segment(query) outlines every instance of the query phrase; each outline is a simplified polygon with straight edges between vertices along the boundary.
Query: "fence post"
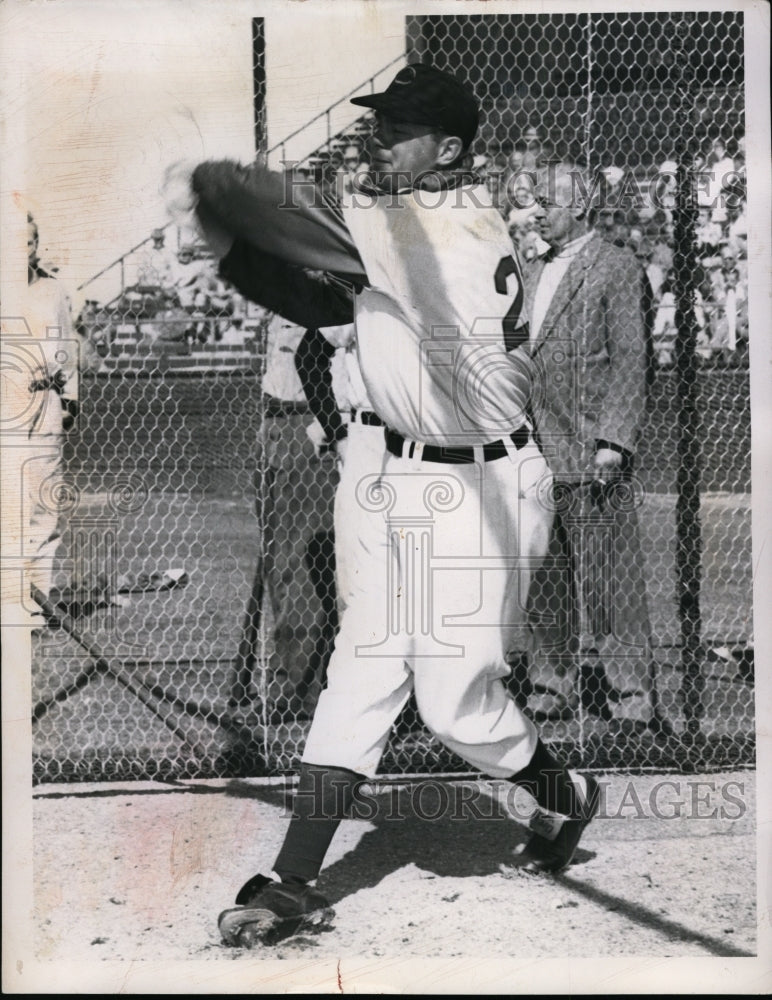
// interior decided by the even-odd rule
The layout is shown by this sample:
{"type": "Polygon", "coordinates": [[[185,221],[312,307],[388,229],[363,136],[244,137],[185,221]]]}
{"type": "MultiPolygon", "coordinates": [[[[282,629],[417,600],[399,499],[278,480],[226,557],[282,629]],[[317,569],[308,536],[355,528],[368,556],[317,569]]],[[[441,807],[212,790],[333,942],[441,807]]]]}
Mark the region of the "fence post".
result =
{"type": "Polygon", "coordinates": [[[677,291],[675,352],[677,397],[679,402],[678,419],[676,530],[676,550],[675,557],[678,605],[680,622],[683,708],[687,734],[693,737],[699,733],[704,709],[702,698],[704,688],[701,607],[700,598],[702,543],[700,512],[700,485],[702,466],[699,426],[696,343],[695,278],[697,263],[695,225],[697,216],[696,181],[694,174],[694,81],[690,57],[688,15],[677,22],[673,46],[679,67],[675,98],[677,127],[676,160],[678,165],[676,206],[674,214],[674,265],[677,291]]]}

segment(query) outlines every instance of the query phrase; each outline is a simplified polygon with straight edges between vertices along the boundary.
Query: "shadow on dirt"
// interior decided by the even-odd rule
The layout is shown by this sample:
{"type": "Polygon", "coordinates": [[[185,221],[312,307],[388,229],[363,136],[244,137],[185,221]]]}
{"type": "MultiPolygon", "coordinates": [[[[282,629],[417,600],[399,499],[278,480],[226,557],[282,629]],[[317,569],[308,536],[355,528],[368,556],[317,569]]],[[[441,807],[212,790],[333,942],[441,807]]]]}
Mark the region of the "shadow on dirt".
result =
{"type": "MultiPolygon", "coordinates": [[[[519,872],[517,852],[528,836],[522,811],[510,815],[504,805],[485,791],[484,786],[469,782],[455,783],[436,779],[409,785],[382,786],[375,792],[364,791],[354,816],[375,826],[363,834],[353,849],[321,871],[317,886],[333,905],[352,893],[375,886],[391,874],[411,864],[426,873],[425,877],[457,878],[496,875],[512,878],[541,878],[519,872]]],[[[574,876],[584,864],[597,856],[595,852],[579,848],[569,873],[540,877],[620,915],[635,924],[655,930],[671,943],[695,943],[713,955],[725,957],[752,957],[753,953],[689,928],[646,907],[607,892],[574,876]]],[[[249,797],[288,811],[292,790],[282,786],[258,786],[235,782],[228,787],[228,794],[249,797]]]]}

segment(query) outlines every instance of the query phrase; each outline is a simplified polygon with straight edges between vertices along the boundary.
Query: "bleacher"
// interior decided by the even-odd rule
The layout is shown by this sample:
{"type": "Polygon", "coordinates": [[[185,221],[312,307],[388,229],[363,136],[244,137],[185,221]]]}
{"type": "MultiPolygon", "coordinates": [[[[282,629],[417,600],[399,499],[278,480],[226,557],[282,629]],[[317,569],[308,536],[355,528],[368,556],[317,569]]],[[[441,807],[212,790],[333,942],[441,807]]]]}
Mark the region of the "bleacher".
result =
{"type": "MultiPolygon", "coordinates": [[[[210,324],[212,331],[205,344],[179,335],[148,337],[147,324],[172,326],[176,319],[146,319],[129,304],[123,293],[137,290],[123,287],[125,260],[151,240],[150,236],[82,286],[113,268],[121,268],[121,295],[101,309],[108,314],[113,331],[102,354],[101,374],[148,374],[154,372],[200,374],[208,371],[253,372],[260,369],[262,351],[257,342],[243,345],[217,344],[213,326],[227,317],[189,313],[185,322],[210,324]]],[[[483,95],[483,121],[472,154],[490,166],[489,182],[494,183],[495,160],[507,158],[517,136],[522,136],[535,121],[555,154],[570,156],[586,142],[584,96],[547,85],[513,101],[511,94],[496,91],[485,78],[476,81],[483,95]]],[[[594,104],[593,156],[600,160],[615,148],[625,172],[625,206],[636,207],[649,205],[656,187],[659,165],[672,145],[672,108],[655,115],[644,113],[644,97],[625,87],[600,89],[594,104]],[[614,146],[633,112],[637,115],[633,146],[621,151],[614,146]]],[[[322,187],[328,196],[335,197],[337,176],[342,167],[346,146],[357,146],[366,162],[372,118],[368,111],[334,130],[330,123],[351,111],[349,99],[354,94],[377,89],[394,74],[397,62],[408,61],[406,52],[290,135],[260,154],[274,170],[289,164],[286,153],[297,146],[298,137],[312,134],[316,137],[304,147],[315,146],[308,153],[292,161],[292,167],[322,187]],[[318,142],[319,126],[326,125],[326,138],[318,142]]],[[[704,87],[701,96],[705,111],[735,144],[744,127],[739,117],[731,113],[737,104],[737,80],[722,87],[704,87]]],[[[205,246],[196,246],[196,257],[211,257],[205,246]]],[[[445,58],[440,43],[434,58],[445,58]]],[[[178,247],[183,236],[177,231],[178,247]]]]}
{"type": "Polygon", "coordinates": [[[222,373],[249,373],[262,371],[263,353],[246,346],[208,343],[193,346],[186,343],[165,342],[149,345],[140,341],[133,340],[110,345],[107,354],[103,356],[96,373],[102,375],[131,375],[148,376],[155,373],[189,375],[203,375],[208,371],[222,373]]]}
{"type": "MultiPolygon", "coordinates": [[[[102,326],[110,329],[108,344],[99,351],[101,362],[92,368],[92,374],[121,376],[126,375],[149,376],[155,374],[203,375],[207,373],[249,374],[262,371],[264,348],[260,321],[246,315],[243,329],[253,334],[244,345],[217,343],[215,328],[229,317],[225,314],[189,312],[171,319],[162,309],[155,316],[143,317],[142,308],[130,302],[126,293],[141,294],[143,288],[122,286],[120,294],[105,305],[94,304],[100,312],[102,326]],[[191,342],[180,335],[179,323],[188,327],[202,325],[209,328],[205,343],[191,342]]],[[[371,128],[368,111],[326,139],[294,165],[294,169],[306,171],[310,179],[332,191],[336,172],[342,164],[344,150],[353,144],[364,151],[371,128]]],[[[120,268],[123,277],[127,260],[151,241],[150,237],[123,255],[80,287],[85,288],[89,283],[114,268],[120,268]]],[[[284,144],[290,136],[265,154],[282,157],[284,144]]],[[[212,257],[205,246],[197,245],[195,257],[200,258],[212,257]]],[[[178,247],[185,238],[179,229],[175,237],[178,247]]],[[[373,77],[355,91],[372,84],[373,77]]],[[[152,289],[163,297],[165,289],[152,289]]],[[[380,72],[390,71],[391,63],[380,72]]]]}

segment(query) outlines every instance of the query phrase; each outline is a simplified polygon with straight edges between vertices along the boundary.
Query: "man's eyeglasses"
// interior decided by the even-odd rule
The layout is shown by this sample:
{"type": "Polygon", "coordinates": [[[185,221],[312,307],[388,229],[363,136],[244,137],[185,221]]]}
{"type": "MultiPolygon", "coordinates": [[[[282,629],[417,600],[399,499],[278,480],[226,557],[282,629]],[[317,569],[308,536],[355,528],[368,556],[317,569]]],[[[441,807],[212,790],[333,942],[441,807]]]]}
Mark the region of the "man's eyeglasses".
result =
{"type": "Polygon", "coordinates": [[[566,204],[558,202],[546,195],[532,194],[531,199],[532,204],[546,210],[556,208],[561,209],[574,207],[571,203],[566,204]]]}

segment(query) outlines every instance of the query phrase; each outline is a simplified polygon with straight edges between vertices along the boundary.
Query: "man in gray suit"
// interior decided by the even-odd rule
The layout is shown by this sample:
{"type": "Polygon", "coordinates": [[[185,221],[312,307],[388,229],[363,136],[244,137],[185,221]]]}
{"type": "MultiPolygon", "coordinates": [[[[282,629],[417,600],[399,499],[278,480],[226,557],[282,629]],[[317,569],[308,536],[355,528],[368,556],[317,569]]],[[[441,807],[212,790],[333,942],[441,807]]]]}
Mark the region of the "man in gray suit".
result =
{"type": "Polygon", "coordinates": [[[657,729],[650,628],[636,510],[642,498],[632,474],[637,438],[644,417],[646,386],[646,351],[640,267],[631,251],[610,244],[592,229],[588,178],[573,164],[553,162],[539,172],[536,193],[538,230],[552,250],[525,268],[525,307],[529,325],[529,347],[537,374],[532,413],[544,455],[553,470],[555,516],[548,558],[534,576],[529,602],[533,644],[529,670],[531,711],[538,720],[572,718],[581,702],[608,722],[612,731],[657,729]],[[581,678],[594,680],[592,690],[580,691],[581,678]]]}

